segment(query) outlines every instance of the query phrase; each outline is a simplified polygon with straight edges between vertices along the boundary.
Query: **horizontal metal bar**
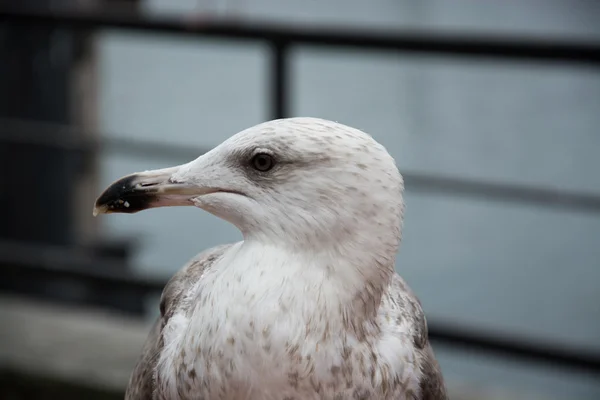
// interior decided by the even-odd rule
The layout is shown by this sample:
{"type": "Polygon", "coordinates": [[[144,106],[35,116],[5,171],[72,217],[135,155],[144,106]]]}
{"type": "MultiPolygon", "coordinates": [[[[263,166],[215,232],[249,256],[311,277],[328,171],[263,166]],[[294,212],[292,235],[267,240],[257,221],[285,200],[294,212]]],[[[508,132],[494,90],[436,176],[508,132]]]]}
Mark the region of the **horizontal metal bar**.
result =
{"type": "MultiPolygon", "coordinates": [[[[72,279],[83,282],[98,283],[106,286],[108,293],[111,289],[130,290],[134,293],[160,293],[166,283],[166,279],[132,276],[124,266],[120,272],[115,272],[114,262],[108,265],[104,262],[100,262],[79,252],[61,248],[23,243],[0,241],[0,279],[22,277],[33,280],[48,282],[64,279],[72,279]]],[[[497,333],[446,323],[436,322],[435,318],[429,318],[429,337],[433,341],[454,347],[460,347],[480,352],[522,359],[535,362],[550,363],[560,367],[571,368],[585,372],[600,373],[600,353],[589,348],[576,349],[562,343],[554,343],[534,338],[525,338],[520,335],[505,333],[501,336],[497,333]]]]}
{"type": "Polygon", "coordinates": [[[589,213],[600,213],[600,194],[579,192],[519,184],[496,182],[488,182],[480,180],[450,177],[430,174],[414,173],[409,171],[403,173],[407,190],[422,193],[470,198],[476,198],[488,201],[505,202],[516,204],[524,204],[589,213]]]}
{"type": "Polygon", "coordinates": [[[113,260],[101,260],[84,251],[47,245],[42,245],[2,240],[0,244],[0,274],[10,277],[26,276],[36,280],[51,280],[70,279],[98,284],[125,290],[144,293],[161,292],[166,282],[166,279],[153,278],[146,276],[137,276],[128,272],[129,266],[113,260]]]}
{"type": "Polygon", "coordinates": [[[496,331],[485,331],[464,327],[459,327],[454,324],[438,322],[434,317],[428,319],[433,320],[428,323],[430,340],[445,345],[499,356],[508,357],[560,367],[570,368],[584,372],[600,374],[600,351],[582,347],[577,349],[564,343],[555,343],[537,338],[526,338],[521,335],[515,335],[507,333],[500,334],[496,331]]]}
{"type": "Polygon", "coordinates": [[[502,59],[510,60],[579,63],[600,67],[600,43],[559,39],[537,38],[503,37],[480,33],[457,33],[453,32],[408,30],[368,30],[338,26],[296,26],[286,23],[260,22],[248,23],[211,18],[210,15],[196,16],[168,16],[152,17],[139,14],[117,13],[96,10],[68,9],[35,10],[3,6],[0,10],[0,20],[21,24],[55,26],[66,26],[79,29],[123,29],[150,33],[191,35],[242,40],[267,41],[281,45],[296,44],[368,50],[391,50],[427,54],[502,59]]]}
{"type": "Polygon", "coordinates": [[[208,151],[207,149],[197,149],[187,146],[141,140],[129,139],[121,135],[96,135],[82,134],[81,129],[56,124],[25,121],[19,121],[0,118],[0,144],[7,143],[54,148],[77,152],[88,153],[101,152],[123,154],[147,158],[191,160],[208,151]]]}
{"type": "MultiPolygon", "coordinates": [[[[455,196],[467,198],[479,198],[487,201],[508,202],[519,204],[527,204],[583,212],[600,213],[600,193],[588,193],[499,182],[495,183],[478,180],[450,177],[402,170],[407,191],[436,195],[455,196]]],[[[0,119],[0,143],[17,143],[56,147],[82,151],[101,151],[141,157],[170,160],[174,162],[186,162],[192,160],[205,153],[208,149],[195,148],[190,146],[129,139],[115,135],[105,136],[97,140],[77,138],[94,136],[78,134],[76,128],[46,123],[0,119]],[[61,131],[64,135],[52,135],[51,133],[61,131]]]]}

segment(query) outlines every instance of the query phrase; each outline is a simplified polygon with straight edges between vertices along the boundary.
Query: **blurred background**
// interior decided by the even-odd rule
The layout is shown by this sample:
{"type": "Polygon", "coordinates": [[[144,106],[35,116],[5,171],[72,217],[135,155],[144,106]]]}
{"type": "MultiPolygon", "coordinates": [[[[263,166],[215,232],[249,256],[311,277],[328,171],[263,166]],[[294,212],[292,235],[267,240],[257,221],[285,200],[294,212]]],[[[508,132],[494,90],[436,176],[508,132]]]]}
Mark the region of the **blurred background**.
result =
{"type": "Polygon", "coordinates": [[[335,120],[369,132],[389,149],[406,178],[407,214],[397,268],[420,297],[429,320],[431,337],[453,399],[599,399],[600,391],[600,2],[593,0],[416,1],[386,0],[22,0],[19,4],[6,0],[0,3],[0,399],[67,398],[120,399],[158,306],[158,299],[165,281],[196,253],[210,246],[242,239],[234,227],[196,208],[166,208],[135,214],[92,217],[93,201],[106,185],[128,173],[178,164],[191,160],[242,129],[279,116],[314,116],[335,120]]]}

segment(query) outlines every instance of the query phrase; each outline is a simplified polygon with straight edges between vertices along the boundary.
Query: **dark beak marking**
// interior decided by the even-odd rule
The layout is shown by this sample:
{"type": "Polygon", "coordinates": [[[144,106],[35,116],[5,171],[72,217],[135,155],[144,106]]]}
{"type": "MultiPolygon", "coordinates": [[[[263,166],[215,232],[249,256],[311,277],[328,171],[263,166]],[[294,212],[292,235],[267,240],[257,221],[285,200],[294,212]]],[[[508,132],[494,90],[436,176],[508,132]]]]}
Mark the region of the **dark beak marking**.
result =
{"type": "Polygon", "coordinates": [[[146,188],[157,185],[154,183],[145,184],[136,182],[136,175],[125,177],[117,181],[110,186],[100,195],[95,204],[96,208],[106,207],[110,212],[131,213],[135,213],[146,209],[151,208],[153,202],[157,200],[156,195],[141,188],[146,188]]]}

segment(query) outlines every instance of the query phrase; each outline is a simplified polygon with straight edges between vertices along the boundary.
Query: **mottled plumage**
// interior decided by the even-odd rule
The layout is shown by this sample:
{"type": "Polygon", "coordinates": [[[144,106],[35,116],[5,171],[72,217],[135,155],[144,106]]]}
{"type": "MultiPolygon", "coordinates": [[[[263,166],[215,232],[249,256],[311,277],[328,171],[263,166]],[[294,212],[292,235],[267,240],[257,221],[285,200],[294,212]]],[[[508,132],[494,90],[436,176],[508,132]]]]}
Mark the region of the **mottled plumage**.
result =
{"type": "Polygon", "coordinates": [[[234,224],[243,232],[244,241],[205,250],[178,272],[165,287],[161,300],[161,316],[150,333],[127,390],[126,399],[182,399],[221,400],[258,399],[297,400],[320,399],[443,400],[447,397],[439,367],[429,344],[425,317],[418,299],[394,269],[395,256],[400,243],[403,212],[403,181],[393,159],[381,145],[361,131],[334,122],[312,118],[294,118],[267,122],[245,130],[194,161],[177,167],[131,175],[118,181],[101,196],[95,207],[102,212],[131,212],[164,205],[195,205],[234,224]],[[256,161],[257,154],[267,154],[267,161],[256,161]]]}

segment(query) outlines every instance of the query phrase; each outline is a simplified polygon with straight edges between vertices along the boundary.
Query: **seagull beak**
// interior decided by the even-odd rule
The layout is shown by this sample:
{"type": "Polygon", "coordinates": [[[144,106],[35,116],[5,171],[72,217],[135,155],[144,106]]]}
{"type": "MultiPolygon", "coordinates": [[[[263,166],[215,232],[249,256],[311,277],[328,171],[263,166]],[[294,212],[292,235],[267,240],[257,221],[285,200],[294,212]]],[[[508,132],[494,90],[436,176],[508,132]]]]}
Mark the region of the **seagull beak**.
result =
{"type": "Polygon", "coordinates": [[[181,167],[168,168],[132,174],[117,180],[106,188],[96,201],[93,211],[93,215],[113,213],[133,213],[152,208],[170,206],[192,206],[191,198],[216,191],[209,188],[204,188],[196,184],[191,184],[174,179],[173,176],[181,167]]]}

